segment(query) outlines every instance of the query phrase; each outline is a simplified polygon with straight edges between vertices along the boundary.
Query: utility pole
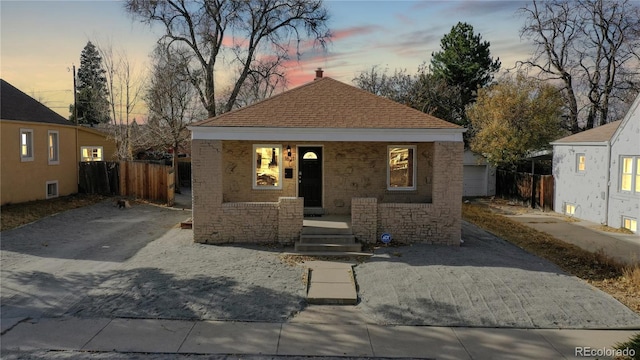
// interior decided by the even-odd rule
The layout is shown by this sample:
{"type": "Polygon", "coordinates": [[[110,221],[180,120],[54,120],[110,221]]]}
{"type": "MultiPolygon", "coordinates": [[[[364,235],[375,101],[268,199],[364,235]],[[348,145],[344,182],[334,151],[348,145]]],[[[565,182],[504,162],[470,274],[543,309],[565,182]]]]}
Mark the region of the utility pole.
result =
{"type": "Polygon", "coordinates": [[[79,121],[78,123],[77,100],[77,94],[76,73],[76,69],[74,64],[72,65],[73,79],[73,83],[74,105],[75,131],[75,154],[76,166],[77,184],[78,192],[80,189],[80,167],[79,162],[80,152],[78,135],[78,127],[79,121]]]}

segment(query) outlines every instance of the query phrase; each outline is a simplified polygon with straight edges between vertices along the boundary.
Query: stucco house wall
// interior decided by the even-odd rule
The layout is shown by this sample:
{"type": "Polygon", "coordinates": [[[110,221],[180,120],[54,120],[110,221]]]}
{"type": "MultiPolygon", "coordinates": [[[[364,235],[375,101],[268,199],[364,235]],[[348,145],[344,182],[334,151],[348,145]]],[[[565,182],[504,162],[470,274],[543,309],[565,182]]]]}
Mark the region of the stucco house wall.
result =
{"type": "MultiPolygon", "coordinates": [[[[622,218],[627,216],[640,222],[640,192],[624,192],[620,190],[621,178],[621,156],[634,156],[640,159],[640,95],[635,101],[625,118],[613,136],[611,142],[611,163],[608,219],[609,226],[617,228],[622,227],[622,218]]],[[[636,159],[636,167],[640,165],[636,159]]],[[[637,167],[635,172],[638,174],[637,167]]]]}
{"type": "Polygon", "coordinates": [[[16,203],[47,199],[47,182],[58,181],[58,196],[68,195],[77,192],[77,171],[75,151],[75,127],[54,124],[19,121],[1,120],[1,144],[1,204],[16,203]],[[20,129],[29,129],[33,131],[33,161],[22,161],[20,154],[20,129]],[[59,162],[51,165],[48,160],[48,131],[57,131],[59,135],[59,162]]]}
{"type": "Polygon", "coordinates": [[[103,148],[103,161],[112,161],[117,160],[117,148],[115,140],[105,133],[92,129],[81,126],[79,126],[78,139],[79,155],[83,146],[87,146],[94,147],[98,146],[103,148]]]}
{"type": "Polygon", "coordinates": [[[604,145],[555,145],[553,155],[553,171],[555,182],[554,212],[566,213],[566,204],[575,205],[575,213],[567,215],[599,223],[605,223],[606,219],[605,209],[606,205],[608,154],[608,147],[604,145]],[[585,172],[578,171],[577,166],[578,162],[577,158],[578,154],[585,154],[585,172]]]}

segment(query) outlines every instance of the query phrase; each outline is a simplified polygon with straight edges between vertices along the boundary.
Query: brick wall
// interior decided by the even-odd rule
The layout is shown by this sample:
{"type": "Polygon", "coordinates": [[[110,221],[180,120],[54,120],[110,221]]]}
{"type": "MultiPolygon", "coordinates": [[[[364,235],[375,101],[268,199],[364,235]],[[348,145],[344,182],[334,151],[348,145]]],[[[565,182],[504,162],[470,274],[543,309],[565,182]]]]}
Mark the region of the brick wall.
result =
{"type": "Polygon", "coordinates": [[[462,164],[463,150],[463,143],[437,142],[433,144],[433,201],[429,203],[394,203],[376,202],[374,198],[353,198],[352,203],[352,228],[357,237],[365,239],[372,239],[371,225],[375,223],[375,234],[372,242],[378,241],[383,233],[391,233],[394,243],[419,243],[442,244],[458,246],[461,235],[461,211],[463,168],[462,164]]]}
{"type": "MultiPolygon", "coordinates": [[[[351,198],[356,197],[376,197],[380,203],[408,202],[421,203],[430,202],[432,198],[433,143],[393,143],[331,142],[323,143],[323,159],[324,183],[323,206],[326,214],[351,214],[351,198]],[[417,182],[415,191],[389,191],[386,186],[387,176],[387,145],[417,145],[417,182]]],[[[258,142],[242,141],[225,141],[223,145],[223,166],[224,174],[223,189],[225,202],[278,201],[278,197],[296,197],[297,161],[296,146],[307,145],[319,145],[305,142],[281,142],[284,154],[287,146],[291,146],[295,160],[290,162],[283,159],[284,166],[293,168],[294,179],[283,179],[283,188],[279,190],[256,190],[252,189],[253,173],[253,145],[258,142]]]]}
{"type": "Polygon", "coordinates": [[[377,239],[377,230],[378,218],[377,216],[378,208],[377,198],[353,198],[351,202],[351,223],[352,231],[357,240],[363,243],[375,243],[377,239]]]}
{"type": "Polygon", "coordinates": [[[192,140],[192,199],[193,203],[192,212],[194,239],[195,242],[206,243],[213,243],[221,241],[222,212],[221,208],[222,202],[222,179],[221,175],[222,155],[222,145],[220,141],[206,140],[192,140]]]}
{"type": "MultiPolygon", "coordinates": [[[[324,207],[328,214],[351,214],[354,233],[362,242],[375,242],[383,232],[390,232],[396,242],[408,243],[420,242],[458,245],[461,233],[462,161],[464,144],[451,142],[417,144],[417,191],[395,192],[386,190],[386,160],[387,143],[327,143],[324,147],[324,207]]],[[[193,140],[192,147],[194,241],[208,243],[239,242],[292,242],[298,239],[302,224],[302,200],[295,197],[295,183],[298,179],[283,179],[283,190],[253,190],[251,185],[253,166],[252,142],[225,142],[206,140],[193,140]]],[[[283,151],[287,145],[283,143],[283,151]]]]}
{"type": "Polygon", "coordinates": [[[280,197],[278,204],[278,233],[277,238],[280,243],[287,244],[292,244],[299,239],[303,224],[303,199],[295,197],[280,197]]]}

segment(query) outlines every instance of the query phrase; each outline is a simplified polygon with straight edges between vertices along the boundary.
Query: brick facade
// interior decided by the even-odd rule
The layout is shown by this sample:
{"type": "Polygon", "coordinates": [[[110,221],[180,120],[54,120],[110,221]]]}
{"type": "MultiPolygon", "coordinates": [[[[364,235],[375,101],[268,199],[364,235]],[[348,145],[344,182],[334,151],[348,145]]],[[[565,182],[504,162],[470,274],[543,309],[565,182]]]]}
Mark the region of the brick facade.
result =
{"type": "MultiPolygon", "coordinates": [[[[383,232],[391,233],[395,241],[401,243],[419,242],[458,245],[461,231],[460,219],[461,215],[463,142],[408,143],[362,142],[325,142],[323,146],[324,209],[327,214],[351,214],[354,234],[362,243],[375,242],[383,232]],[[415,191],[388,191],[387,186],[387,145],[416,145],[417,184],[415,191]]],[[[239,141],[192,140],[192,149],[194,241],[206,243],[246,242],[274,242],[291,243],[297,240],[302,229],[303,211],[302,199],[296,197],[297,169],[296,145],[319,145],[307,143],[282,142],[283,153],[289,144],[295,161],[281,160],[282,166],[293,168],[294,178],[282,179],[283,185],[281,190],[252,190],[253,168],[253,141],[239,141]]]]}

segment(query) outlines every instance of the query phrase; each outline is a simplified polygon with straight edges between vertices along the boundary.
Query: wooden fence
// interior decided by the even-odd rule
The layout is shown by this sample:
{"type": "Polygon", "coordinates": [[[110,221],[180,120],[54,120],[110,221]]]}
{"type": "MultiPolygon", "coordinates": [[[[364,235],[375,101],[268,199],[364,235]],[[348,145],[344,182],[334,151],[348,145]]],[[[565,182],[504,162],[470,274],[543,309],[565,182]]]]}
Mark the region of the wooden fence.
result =
{"type": "Polygon", "coordinates": [[[173,170],[170,166],[141,162],[87,162],[80,164],[80,191],[86,193],[125,196],[165,203],[169,206],[173,205],[175,199],[173,170]]]}
{"type": "Polygon", "coordinates": [[[501,170],[497,170],[496,175],[496,196],[530,206],[552,211],[554,198],[554,180],[553,175],[533,175],[529,173],[516,172],[501,170]]]}

